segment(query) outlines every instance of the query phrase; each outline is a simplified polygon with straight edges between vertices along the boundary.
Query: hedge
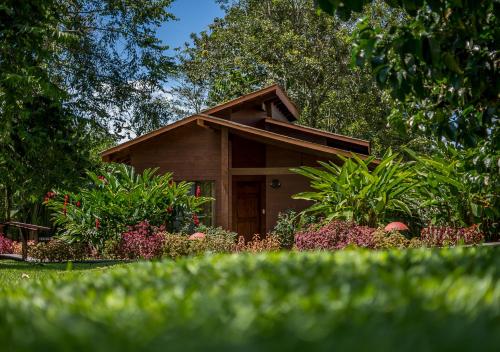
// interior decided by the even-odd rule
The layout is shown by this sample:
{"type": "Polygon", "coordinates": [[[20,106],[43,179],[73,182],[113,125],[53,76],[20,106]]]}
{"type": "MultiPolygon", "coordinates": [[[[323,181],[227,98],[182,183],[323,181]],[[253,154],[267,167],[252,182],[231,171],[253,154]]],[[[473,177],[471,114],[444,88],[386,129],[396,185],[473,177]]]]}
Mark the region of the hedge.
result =
{"type": "Polygon", "coordinates": [[[500,252],[497,248],[474,248],[394,250],[388,251],[347,250],[338,252],[274,253],[218,255],[162,262],[139,262],[85,275],[72,275],[0,288],[0,349],[15,351],[45,350],[50,351],[193,351],[274,351],[278,350],[321,351],[344,350],[387,351],[497,350],[500,342],[500,252]]]}

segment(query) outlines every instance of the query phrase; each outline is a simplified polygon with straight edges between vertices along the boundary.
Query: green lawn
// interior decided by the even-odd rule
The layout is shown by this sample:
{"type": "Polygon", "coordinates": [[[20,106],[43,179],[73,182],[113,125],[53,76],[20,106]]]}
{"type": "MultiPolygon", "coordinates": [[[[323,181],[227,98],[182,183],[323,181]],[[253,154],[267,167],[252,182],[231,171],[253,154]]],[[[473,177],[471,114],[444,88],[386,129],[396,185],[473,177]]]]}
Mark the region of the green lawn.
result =
{"type": "Polygon", "coordinates": [[[97,272],[103,272],[113,266],[117,265],[117,263],[110,262],[102,263],[31,263],[8,260],[0,260],[0,286],[20,284],[20,282],[29,281],[31,282],[52,277],[58,278],[69,275],[82,275],[97,272]]]}
{"type": "Polygon", "coordinates": [[[239,254],[187,258],[179,261],[141,262],[102,268],[74,265],[72,273],[64,272],[64,265],[28,266],[10,263],[2,269],[10,278],[4,279],[0,288],[0,349],[11,351],[199,351],[275,351],[279,350],[314,351],[348,350],[357,351],[497,351],[500,344],[500,252],[498,248],[474,248],[397,250],[387,251],[348,250],[340,252],[239,254]],[[34,275],[28,279],[18,279],[22,271],[34,275]]]}

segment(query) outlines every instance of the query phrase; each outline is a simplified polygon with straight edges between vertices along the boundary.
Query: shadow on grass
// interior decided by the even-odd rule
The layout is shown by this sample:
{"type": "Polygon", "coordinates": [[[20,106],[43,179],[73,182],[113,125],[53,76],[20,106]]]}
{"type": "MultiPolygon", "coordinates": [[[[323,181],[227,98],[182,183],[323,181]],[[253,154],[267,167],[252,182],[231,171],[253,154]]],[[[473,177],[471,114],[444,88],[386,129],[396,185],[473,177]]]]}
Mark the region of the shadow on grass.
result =
{"type": "Polygon", "coordinates": [[[122,261],[112,261],[89,263],[91,262],[79,263],[71,263],[67,262],[53,263],[22,262],[16,261],[9,261],[0,261],[0,270],[15,270],[24,271],[28,270],[45,271],[55,271],[78,270],[88,270],[92,269],[108,267],[120,264],[126,263],[122,261]]]}

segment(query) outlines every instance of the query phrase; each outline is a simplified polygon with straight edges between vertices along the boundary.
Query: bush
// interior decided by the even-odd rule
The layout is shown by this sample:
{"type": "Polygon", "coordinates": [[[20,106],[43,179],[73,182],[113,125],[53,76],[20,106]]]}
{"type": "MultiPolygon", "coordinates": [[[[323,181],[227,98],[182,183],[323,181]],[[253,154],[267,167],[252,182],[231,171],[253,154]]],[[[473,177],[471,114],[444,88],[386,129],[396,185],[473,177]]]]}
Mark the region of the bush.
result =
{"type": "Polygon", "coordinates": [[[299,232],[295,237],[295,244],[297,249],[302,250],[335,250],[342,249],[350,245],[361,247],[372,248],[374,247],[374,240],[372,234],[375,230],[375,229],[364,226],[359,226],[352,222],[340,221],[333,221],[324,225],[319,228],[311,227],[303,232],[299,232]]]}
{"type": "Polygon", "coordinates": [[[84,260],[91,256],[90,248],[86,244],[75,242],[77,243],[69,243],[60,239],[53,239],[47,242],[35,244],[29,247],[29,256],[40,261],[57,262],[75,260],[84,260]]]}
{"type": "Polygon", "coordinates": [[[111,268],[61,276],[56,280],[29,280],[21,285],[0,286],[0,339],[7,350],[18,351],[164,351],[166,346],[173,351],[318,351],[475,351],[480,346],[483,351],[496,351],[500,343],[500,248],[485,247],[461,248],[447,249],[420,249],[408,251],[343,251],[331,253],[272,253],[207,256],[174,261],[132,263],[111,268]]]}
{"type": "Polygon", "coordinates": [[[7,238],[2,234],[0,232],[0,254],[8,254],[13,253],[13,241],[8,238],[7,238]]]}
{"type": "Polygon", "coordinates": [[[52,211],[55,224],[59,226],[59,231],[63,238],[73,241],[89,243],[101,250],[106,241],[112,239],[118,239],[121,233],[127,231],[128,226],[133,226],[146,219],[152,226],[164,226],[169,231],[176,231],[193,222],[194,213],[200,210],[201,205],[212,199],[191,195],[191,183],[183,182],[173,182],[172,174],[156,175],[157,169],[147,169],[137,175],[131,167],[124,165],[114,165],[106,172],[99,175],[89,172],[88,174],[91,186],[81,189],[77,195],[63,192],[49,192],[45,202],[52,211]]]}
{"type": "Polygon", "coordinates": [[[220,228],[201,226],[197,229],[205,234],[205,238],[195,239],[189,239],[187,235],[171,234],[166,234],[164,249],[164,256],[169,258],[176,259],[183,256],[193,256],[208,253],[229,253],[234,250],[235,244],[236,234],[232,232],[220,228]]]}
{"type": "Polygon", "coordinates": [[[428,246],[452,246],[460,244],[472,245],[482,243],[484,240],[484,234],[479,229],[477,225],[465,228],[461,228],[432,226],[422,229],[421,234],[421,240],[428,246]]]}
{"type": "Polygon", "coordinates": [[[129,231],[125,232],[121,235],[120,248],[120,252],[128,259],[158,259],[162,257],[165,237],[163,228],[158,228],[150,225],[146,220],[136,225],[130,227],[129,231]]]}
{"type": "Polygon", "coordinates": [[[316,216],[312,216],[308,214],[299,214],[294,210],[289,210],[284,212],[280,212],[275,226],[269,235],[277,237],[277,240],[281,243],[281,247],[286,249],[290,249],[293,247],[295,234],[301,230],[302,228],[307,227],[312,224],[317,220],[316,216]]]}
{"type": "Polygon", "coordinates": [[[237,243],[234,246],[233,250],[236,252],[251,252],[255,253],[260,252],[268,252],[279,251],[281,247],[281,244],[276,236],[268,236],[261,238],[259,234],[255,234],[251,240],[246,242],[243,236],[240,236],[237,243]]]}
{"type": "Polygon", "coordinates": [[[298,214],[294,210],[290,210],[285,212],[280,212],[275,226],[270,235],[277,237],[277,238],[281,244],[282,248],[292,248],[294,241],[294,236],[298,229],[298,214]]]}
{"type": "Polygon", "coordinates": [[[383,229],[379,229],[370,234],[373,238],[373,246],[369,248],[378,249],[382,249],[399,248],[401,249],[409,247],[410,242],[405,236],[400,233],[396,231],[391,232],[387,233],[383,229]]]}
{"type": "Polygon", "coordinates": [[[191,248],[191,242],[186,235],[178,234],[166,234],[165,237],[162,256],[173,259],[177,259],[181,257],[193,255],[193,252],[191,248]]]}

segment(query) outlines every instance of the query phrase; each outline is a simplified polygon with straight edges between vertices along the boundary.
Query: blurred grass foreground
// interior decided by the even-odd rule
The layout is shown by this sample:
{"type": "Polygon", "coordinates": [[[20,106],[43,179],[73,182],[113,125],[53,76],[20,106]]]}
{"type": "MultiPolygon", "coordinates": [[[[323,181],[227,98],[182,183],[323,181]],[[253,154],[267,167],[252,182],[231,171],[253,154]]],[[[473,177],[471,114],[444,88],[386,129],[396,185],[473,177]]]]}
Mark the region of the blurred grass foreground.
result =
{"type": "Polygon", "coordinates": [[[320,351],[345,350],[362,351],[498,350],[500,343],[500,249],[479,247],[475,248],[429,249],[383,251],[350,250],[335,252],[237,254],[187,258],[179,261],[143,262],[75,272],[63,275],[49,274],[26,280],[4,280],[9,270],[0,268],[0,351],[147,351],[180,350],[229,351],[275,351],[279,350],[320,351]]]}

